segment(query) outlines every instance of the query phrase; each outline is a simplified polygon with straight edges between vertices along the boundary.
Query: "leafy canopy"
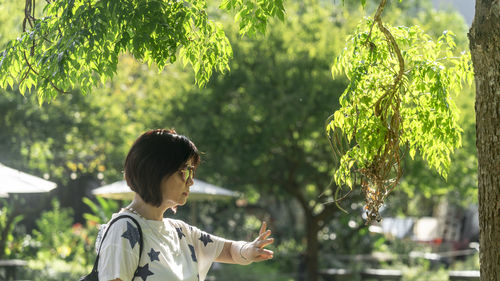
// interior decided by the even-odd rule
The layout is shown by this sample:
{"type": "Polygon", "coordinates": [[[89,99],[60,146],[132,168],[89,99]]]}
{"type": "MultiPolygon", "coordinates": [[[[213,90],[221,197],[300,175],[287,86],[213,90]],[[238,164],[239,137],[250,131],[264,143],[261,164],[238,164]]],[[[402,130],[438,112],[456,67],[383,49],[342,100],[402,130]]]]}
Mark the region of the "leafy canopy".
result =
{"type": "MultiPolygon", "coordinates": [[[[37,19],[31,13],[30,7],[35,5],[33,0],[26,7],[27,15],[25,24],[28,28],[20,37],[9,42],[0,56],[0,86],[4,88],[18,82],[21,95],[34,88],[37,92],[40,103],[74,88],[79,88],[85,94],[90,92],[92,87],[113,77],[117,69],[118,57],[121,53],[130,52],[136,58],[149,64],[155,63],[161,71],[167,63],[173,63],[180,56],[185,65],[190,64],[194,70],[197,83],[202,86],[209,80],[213,69],[223,72],[228,69],[228,61],[232,55],[232,49],[221,25],[209,19],[207,12],[207,1],[203,0],[169,1],[157,0],[113,0],[109,1],[87,0],[50,1],[44,8],[44,17],[37,19]]],[[[276,16],[283,19],[284,9],[282,0],[257,1],[253,0],[223,0],[220,6],[223,10],[236,12],[235,20],[240,22],[240,34],[252,34],[265,31],[268,16],[276,16]]]]}
{"type": "Polygon", "coordinates": [[[386,197],[398,183],[402,174],[401,162],[404,151],[408,150],[412,159],[418,150],[428,164],[446,178],[450,162],[450,154],[461,145],[461,130],[457,122],[457,109],[450,94],[460,92],[464,81],[472,82],[472,70],[469,52],[455,56],[454,34],[450,31],[445,31],[436,42],[417,26],[407,27],[393,27],[383,24],[380,16],[386,1],[382,1],[374,18],[362,20],[354,35],[350,36],[342,53],[335,61],[332,70],[334,76],[344,72],[350,82],[340,99],[340,107],[327,121],[326,129],[335,154],[339,159],[340,163],[334,177],[338,186],[347,186],[351,188],[356,184],[361,184],[365,196],[368,222],[374,219],[380,220],[378,210],[386,197]]]}

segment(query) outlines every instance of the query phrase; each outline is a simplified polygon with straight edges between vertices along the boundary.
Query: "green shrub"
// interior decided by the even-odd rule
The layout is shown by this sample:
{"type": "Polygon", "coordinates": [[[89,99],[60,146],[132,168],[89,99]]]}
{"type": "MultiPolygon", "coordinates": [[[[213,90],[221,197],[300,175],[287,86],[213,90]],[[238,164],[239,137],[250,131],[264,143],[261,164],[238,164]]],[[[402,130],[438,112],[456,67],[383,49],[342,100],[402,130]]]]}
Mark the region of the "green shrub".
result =
{"type": "Polygon", "coordinates": [[[443,267],[433,270],[430,269],[430,262],[426,261],[423,261],[417,265],[411,267],[405,266],[401,266],[399,269],[403,271],[403,276],[402,281],[448,281],[448,271],[443,267]]]}
{"type": "Polygon", "coordinates": [[[20,239],[15,239],[15,238],[14,231],[16,226],[23,218],[23,216],[15,214],[14,209],[14,204],[2,199],[0,202],[3,207],[0,208],[0,259],[5,258],[14,258],[19,253],[20,249],[19,245],[20,239]]]}
{"type": "Polygon", "coordinates": [[[94,244],[97,228],[95,224],[87,223],[86,227],[78,223],[73,224],[73,213],[71,209],[65,208],[61,208],[59,202],[55,200],[52,203],[52,210],[44,212],[36,222],[37,229],[33,231],[33,239],[35,243],[32,244],[35,249],[36,253],[35,259],[29,261],[29,268],[32,270],[30,279],[43,281],[70,280],[77,280],[83,275],[90,272],[95,257],[94,244]]]}

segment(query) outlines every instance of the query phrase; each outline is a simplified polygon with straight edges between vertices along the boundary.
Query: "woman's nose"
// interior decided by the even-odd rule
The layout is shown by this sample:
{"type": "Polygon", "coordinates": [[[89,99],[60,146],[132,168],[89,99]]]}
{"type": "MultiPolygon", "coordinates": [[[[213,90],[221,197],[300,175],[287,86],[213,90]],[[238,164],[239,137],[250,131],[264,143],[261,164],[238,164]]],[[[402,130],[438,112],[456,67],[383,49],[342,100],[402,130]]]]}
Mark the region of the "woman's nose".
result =
{"type": "Polygon", "coordinates": [[[188,180],[188,184],[187,182],[188,187],[192,186],[194,183],[194,178],[189,178],[188,180]]]}

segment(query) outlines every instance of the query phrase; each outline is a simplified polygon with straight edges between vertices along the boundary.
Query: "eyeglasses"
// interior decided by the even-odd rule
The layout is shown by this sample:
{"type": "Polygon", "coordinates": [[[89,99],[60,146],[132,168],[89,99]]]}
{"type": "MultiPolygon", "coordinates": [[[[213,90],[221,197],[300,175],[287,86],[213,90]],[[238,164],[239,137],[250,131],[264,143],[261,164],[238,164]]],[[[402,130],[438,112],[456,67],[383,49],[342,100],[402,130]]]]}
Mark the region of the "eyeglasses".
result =
{"type": "Polygon", "coordinates": [[[188,182],[189,179],[193,180],[195,173],[195,167],[193,166],[187,166],[179,170],[180,173],[185,182],[188,182]]]}

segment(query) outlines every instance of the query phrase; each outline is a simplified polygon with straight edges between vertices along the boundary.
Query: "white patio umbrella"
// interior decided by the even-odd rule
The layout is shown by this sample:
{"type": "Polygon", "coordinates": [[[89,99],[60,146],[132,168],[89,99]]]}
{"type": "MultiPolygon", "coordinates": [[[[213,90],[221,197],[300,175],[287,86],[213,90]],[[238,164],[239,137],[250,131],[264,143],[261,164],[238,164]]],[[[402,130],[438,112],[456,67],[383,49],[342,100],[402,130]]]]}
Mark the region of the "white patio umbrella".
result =
{"type": "Polygon", "coordinates": [[[48,192],[55,188],[56,188],[57,184],[35,176],[10,168],[0,163],[0,197],[8,197],[8,194],[13,193],[41,193],[48,192]]]}
{"type": "MultiPolygon", "coordinates": [[[[238,193],[224,188],[213,185],[197,179],[194,179],[194,184],[190,187],[190,191],[189,200],[192,201],[210,200],[219,199],[226,199],[236,197],[238,196],[238,193]]],[[[113,199],[120,200],[133,200],[134,193],[128,186],[125,180],[122,180],[108,185],[103,186],[93,190],[92,193],[97,196],[113,199]]]]}

